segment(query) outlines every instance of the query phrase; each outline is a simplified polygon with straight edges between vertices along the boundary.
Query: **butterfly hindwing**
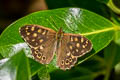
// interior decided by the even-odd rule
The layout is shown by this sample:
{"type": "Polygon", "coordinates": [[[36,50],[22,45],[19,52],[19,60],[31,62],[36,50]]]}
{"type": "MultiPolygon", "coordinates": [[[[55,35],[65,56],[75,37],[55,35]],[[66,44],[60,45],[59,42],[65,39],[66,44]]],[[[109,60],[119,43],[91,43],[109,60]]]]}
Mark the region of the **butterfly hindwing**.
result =
{"type": "Polygon", "coordinates": [[[72,54],[69,49],[69,47],[67,47],[67,46],[69,42],[70,41],[69,36],[63,36],[62,40],[61,41],[58,46],[57,53],[57,66],[58,66],[62,69],[64,70],[69,69],[73,66],[74,66],[75,62],[76,64],[77,58],[77,57],[72,55],[72,54]]]}
{"type": "Polygon", "coordinates": [[[72,34],[64,34],[64,35],[58,47],[59,47],[57,53],[57,64],[60,68],[64,70],[69,69],[73,66],[74,66],[74,65],[76,62],[78,57],[82,56],[86,53],[90,51],[92,49],[92,45],[90,41],[86,38],[80,35],[72,34]]]}
{"type": "Polygon", "coordinates": [[[20,28],[20,33],[23,38],[30,47],[32,52],[32,54],[37,61],[43,64],[47,64],[50,63],[50,62],[53,58],[55,50],[56,41],[55,40],[55,36],[56,32],[51,29],[36,25],[26,25],[20,28]]]}

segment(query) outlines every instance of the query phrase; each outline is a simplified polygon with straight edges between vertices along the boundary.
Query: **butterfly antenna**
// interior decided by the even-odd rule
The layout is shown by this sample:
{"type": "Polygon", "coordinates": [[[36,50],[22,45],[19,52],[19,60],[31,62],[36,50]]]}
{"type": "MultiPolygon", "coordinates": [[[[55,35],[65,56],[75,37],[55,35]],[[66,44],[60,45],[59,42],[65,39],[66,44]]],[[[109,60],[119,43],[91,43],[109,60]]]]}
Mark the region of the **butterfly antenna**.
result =
{"type": "MultiPolygon", "coordinates": [[[[56,27],[58,26],[56,24],[53,18],[52,17],[51,15],[50,17],[51,19],[56,27]]],[[[57,27],[58,32],[59,33],[63,33],[62,27],[61,28],[60,26],[59,31],[57,27]]]]}

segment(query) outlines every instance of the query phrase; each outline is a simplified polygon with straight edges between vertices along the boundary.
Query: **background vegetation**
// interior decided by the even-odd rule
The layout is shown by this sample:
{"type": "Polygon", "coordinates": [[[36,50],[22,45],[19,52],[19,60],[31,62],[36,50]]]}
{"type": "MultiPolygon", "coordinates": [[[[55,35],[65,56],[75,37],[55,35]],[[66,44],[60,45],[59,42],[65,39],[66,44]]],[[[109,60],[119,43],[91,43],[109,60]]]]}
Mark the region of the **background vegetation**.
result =
{"type": "Polygon", "coordinates": [[[119,18],[120,12],[120,1],[118,0],[45,0],[47,1],[40,0],[36,0],[36,2],[31,0],[30,1],[24,0],[25,1],[19,0],[11,0],[6,2],[1,0],[0,12],[0,28],[1,32],[0,39],[0,80],[50,80],[48,79],[55,80],[109,80],[120,80],[120,16],[119,18]],[[64,32],[68,33],[72,33],[84,35],[85,36],[92,41],[93,45],[93,48],[91,52],[82,57],[80,57],[77,63],[72,69],[65,71],[60,70],[56,65],[56,56],[50,64],[46,65],[39,64],[39,63],[32,59],[30,49],[28,46],[21,37],[19,33],[19,28],[27,24],[36,24],[51,28],[55,30],[56,32],[61,27],[62,27],[64,32]],[[7,7],[1,5],[6,4],[7,7]],[[50,10],[45,10],[45,9],[49,9],[50,10]],[[38,11],[39,10],[44,10],[42,11],[38,11]],[[10,4],[14,4],[14,6],[12,5],[10,4]]]}

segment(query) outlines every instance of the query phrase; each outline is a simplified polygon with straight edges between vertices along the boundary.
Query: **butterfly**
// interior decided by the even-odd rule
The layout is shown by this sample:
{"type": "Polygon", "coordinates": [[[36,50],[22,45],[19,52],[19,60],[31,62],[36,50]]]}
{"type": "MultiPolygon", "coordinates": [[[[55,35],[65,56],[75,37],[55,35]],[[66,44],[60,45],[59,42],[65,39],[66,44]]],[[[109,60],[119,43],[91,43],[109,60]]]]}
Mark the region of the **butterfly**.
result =
{"type": "Polygon", "coordinates": [[[22,37],[29,46],[31,50],[32,54],[34,57],[34,59],[42,64],[49,64],[52,60],[54,56],[55,52],[56,53],[57,61],[57,65],[60,69],[64,70],[69,69],[74,66],[77,61],[78,57],[82,56],[87,53],[91,51],[92,49],[92,45],[91,41],[84,37],[84,36],[77,34],[68,33],[64,33],[62,29],[60,28],[58,32],[55,31],[49,28],[44,27],[39,25],[24,25],[26,26],[21,27],[19,31],[22,37]]]}

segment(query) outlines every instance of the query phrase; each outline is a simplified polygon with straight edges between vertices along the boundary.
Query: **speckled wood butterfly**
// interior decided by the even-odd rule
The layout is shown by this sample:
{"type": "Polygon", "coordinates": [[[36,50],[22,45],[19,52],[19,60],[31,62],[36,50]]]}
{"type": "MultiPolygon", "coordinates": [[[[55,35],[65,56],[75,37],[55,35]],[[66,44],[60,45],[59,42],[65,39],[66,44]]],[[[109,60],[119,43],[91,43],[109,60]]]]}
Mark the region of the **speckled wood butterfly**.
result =
{"type": "Polygon", "coordinates": [[[26,25],[20,28],[20,33],[23,38],[30,47],[32,52],[32,54],[37,61],[43,64],[49,64],[53,58],[55,53],[56,53],[57,59],[57,66],[58,66],[62,69],[64,70],[69,69],[73,66],[74,66],[76,62],[78,57],[82,56],[90,51],[91,51],[92,47],[92,43],[86,38],[85,37],[78,34],[64,33],[61,28],[58,32],[55,32],[54,30],[37,25],[26,25]]]}

